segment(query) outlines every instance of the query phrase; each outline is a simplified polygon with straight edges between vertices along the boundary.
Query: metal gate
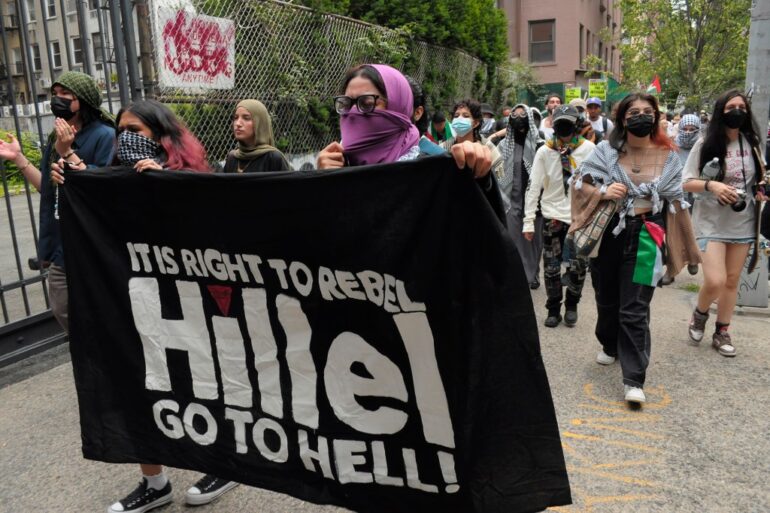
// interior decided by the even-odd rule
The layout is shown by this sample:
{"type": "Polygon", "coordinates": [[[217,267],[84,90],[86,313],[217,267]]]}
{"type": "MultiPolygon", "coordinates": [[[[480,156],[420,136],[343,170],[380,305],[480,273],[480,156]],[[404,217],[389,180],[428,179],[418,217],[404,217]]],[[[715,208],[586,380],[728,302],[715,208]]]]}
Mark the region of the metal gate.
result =
{"type": "MultiPolygon", "coordinates": [[[[134,8],[139,12],[147,7],[145,1],[117,0],[0,0],[0,134],[14,133],[23,146],[24,155],[39,169],[40,150],[53,126],[53,116],[50,109],[50,88],[61,73],[70,70],[81,71],[94,77],[102,88],[106,108],[113,112],[142,94],[136,40],[133,33],[136,20],[134,8]]],[[[13,164],[0,159],[0,181],[3,205],[0,211],[0,367],[65,341],[66,337],[51,313],[47,289],[47,270],[41,269],[37,260],[39,195],[30,186],[13,164]]]]}

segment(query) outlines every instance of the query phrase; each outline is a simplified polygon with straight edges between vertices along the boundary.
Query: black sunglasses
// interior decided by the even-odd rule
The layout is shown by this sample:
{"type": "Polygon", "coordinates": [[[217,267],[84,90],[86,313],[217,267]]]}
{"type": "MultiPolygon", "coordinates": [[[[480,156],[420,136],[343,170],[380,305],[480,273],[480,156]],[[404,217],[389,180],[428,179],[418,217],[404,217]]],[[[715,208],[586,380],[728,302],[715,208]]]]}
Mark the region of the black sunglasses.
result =
{"type": "Polygon", "coordinates": [[[366,94],[353,98],[343,95],[341,96],[334,96],[334,101],[335,109],[338,114],[347,114],[355,103],[360,112],[365,113],[370,113],[374,111],[376,106],[377,100],[381,98],[379,95],[371,94],[366,94]]]}

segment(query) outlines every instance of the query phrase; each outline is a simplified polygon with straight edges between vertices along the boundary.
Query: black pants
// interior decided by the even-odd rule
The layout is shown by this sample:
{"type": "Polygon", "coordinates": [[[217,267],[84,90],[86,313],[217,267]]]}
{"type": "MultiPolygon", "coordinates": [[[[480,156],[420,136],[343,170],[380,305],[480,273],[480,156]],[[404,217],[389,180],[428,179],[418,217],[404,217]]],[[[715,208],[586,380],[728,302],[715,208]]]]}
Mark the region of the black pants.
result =
{"type": "MultiPolygon", "coordinates": [[[[543,219],[543,254],[544,278],[547,298],[546,307],[549,315],[559,315],[562,301],[564,297],[561,276],[561,265],[563,257],[565,239],[570,224],[556,221],[556,227],[551,219],[543,219]]],[[[588,264],[587,260],[583,258],[570,258],[568,262],[569,267],[567,274],[569,281],[564,302],[566,310],[575,310],[580,300],[588,264]]]]}
{"type": "MultiPolygon", "coordinates": [[[[618,357],[621,366],[624,384],[637,387],[643,387],[650,356],[651,342],[649,325],[650,321],[650,305],[655,288],[634,283],[632,279],[637,255],[639,233],[643,223],[642,217],[626,217],[626,228],[616,237],[611,233],[618,222],[617,213],[611,221],[603,236],[598,256],[591,260],[591,273],[595,294],[598,315],[595,333],[606,354],[618,357]]],[[[646,216],[647,220],[662,225],[662,214],[646,216]]]]}

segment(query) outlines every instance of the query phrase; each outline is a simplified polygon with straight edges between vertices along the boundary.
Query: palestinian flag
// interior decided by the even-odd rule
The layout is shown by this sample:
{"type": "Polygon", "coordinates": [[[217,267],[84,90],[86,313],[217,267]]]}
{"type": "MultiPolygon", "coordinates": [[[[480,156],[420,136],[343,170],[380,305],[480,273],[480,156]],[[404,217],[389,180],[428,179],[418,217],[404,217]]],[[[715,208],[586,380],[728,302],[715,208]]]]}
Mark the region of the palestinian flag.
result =
{"type": "Polygon", "coordinates": [[[652,82],[648,87],[647,89],[647,93],[655,95],[660,94],[662,89],[661,88],[660,80],[658,75],[655,75],[655,76],[652,82]]]}
{"type": "Polygon", "coordinates": [[[633,277],[633,283],[655,287],[664,275],[663,262],[663,247],[665,235],[665,230],[659,225],[646,220],[639,234],[639,241],[636,262],[633,277]]]}

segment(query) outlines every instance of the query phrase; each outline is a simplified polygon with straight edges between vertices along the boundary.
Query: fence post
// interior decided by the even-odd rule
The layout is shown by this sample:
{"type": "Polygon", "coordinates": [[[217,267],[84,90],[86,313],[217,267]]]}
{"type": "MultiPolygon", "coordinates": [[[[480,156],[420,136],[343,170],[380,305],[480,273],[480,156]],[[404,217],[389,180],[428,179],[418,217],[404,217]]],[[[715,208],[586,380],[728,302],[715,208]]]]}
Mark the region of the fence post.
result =
{"type": "Polygon", "coordinates": [[[120,13],[120,9],[117,0],[109,0],[109,10],[113,36],[113,40],[120,99],[121,106],[125,106],[130,103],[129,94],[129,87],[125,71],[127,66],[126,59],[126,55],[122,35],[120,13]]]}
{"type": "Polygon", "coordinates": [[[131,91],[131,101],[141,100],[143,96],[143,91],[140,82],[139,72],[137,63],[138,59],[135,44],[136,40],[133,21],[132,4],[130,0],[119,0],[119,4],[121,9],[123,24],[123,37],[125,44],[126,56],[129,75],[129,80],[131,91]]]}

